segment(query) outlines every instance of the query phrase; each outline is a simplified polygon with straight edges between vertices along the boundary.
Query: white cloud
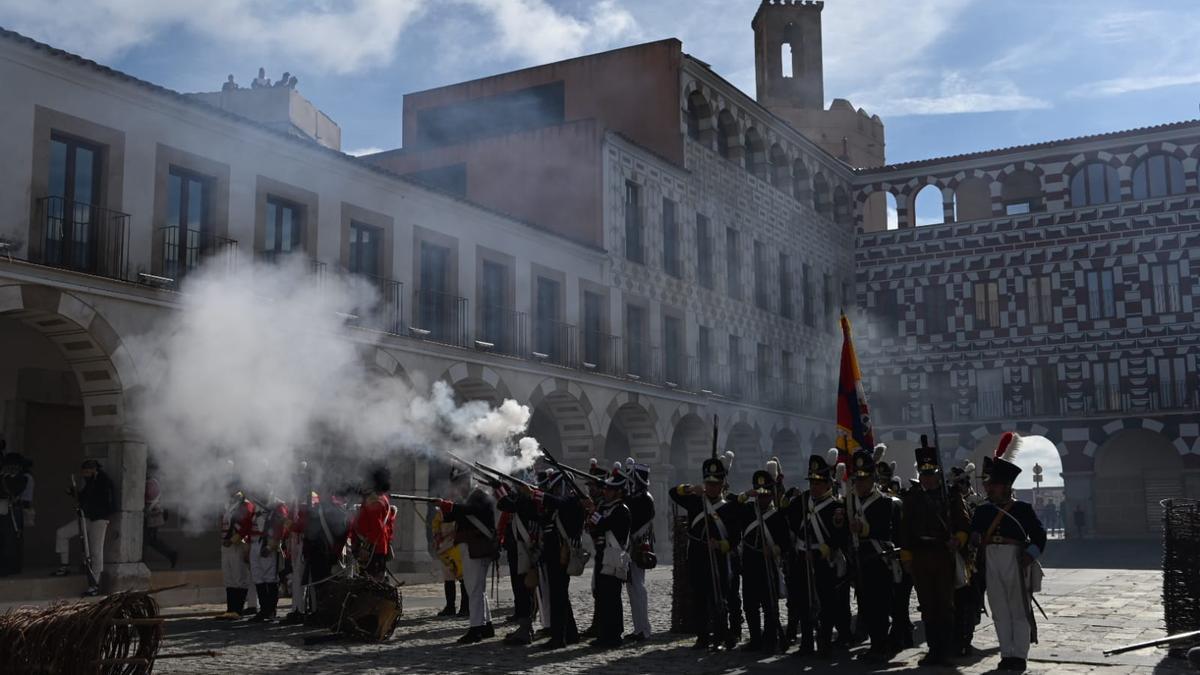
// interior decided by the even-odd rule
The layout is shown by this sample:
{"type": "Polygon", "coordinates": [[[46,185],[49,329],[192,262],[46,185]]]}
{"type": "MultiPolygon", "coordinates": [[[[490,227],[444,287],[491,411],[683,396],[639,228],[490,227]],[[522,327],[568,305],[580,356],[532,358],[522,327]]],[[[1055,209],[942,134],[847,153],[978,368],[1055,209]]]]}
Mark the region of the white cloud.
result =
{"type": "Polygon", "coordinates": [[[553,7],[545,0],[457,0],[474,7],[492,19],[496,28],[495,46],[502,54],[538,63],[559,60],[581,55],[592,50],[630,41],[638,36],[637,24],[632,15],[614,0],[602,0],[593,4],[588,15],[582,18],[566,14],[553,7]]]}
{"type": "Polygon", "coordinates": [[[1005,78],[994,77],[985,79],[970,76],[960,71],[950,71],[943,73],[939,82],[930,83],[929,73],[915,70],[905,74],[897,74],[889,84],[872,90],[859,91],[853,95],[855,103],[876,114],[895,116],[974,113],[1042,109],[1050,107],[1050,102],[1023,94],[1014,82],[1005,78]],[[929,83],[925,88],[938,90],[936,94],[924,96],[910,96],[905,93],[921,89],[921,82],[929,83]]]}
{"type": "Polygon", "coordinates": [[[1068,96],[1081,98],[1114,96],[1124,94],[1177,86],[1200,84],[1200,73],[1193,71],[1188,73],[1166,75],[1121,77],[1084,84],[1074,88],[1068,92],[1068,96]]]}
{"type": "Polygon", "coordinates": [[[97,59],[111,59],[130,49],[162,38],[170,30],[184,30],[212,43],[215,49],[230,49],[285,59],[294,65],[293,71],[301,70],[346,73],[392,61],[401,33],[425,6],[427,0],[346,0],[336,3],[314,0],[300,3],[281,0],[214,0],[201,4],[158,0],[93,0],[89,2],[0,0],[0,21],[15,30],[97,59]]]}

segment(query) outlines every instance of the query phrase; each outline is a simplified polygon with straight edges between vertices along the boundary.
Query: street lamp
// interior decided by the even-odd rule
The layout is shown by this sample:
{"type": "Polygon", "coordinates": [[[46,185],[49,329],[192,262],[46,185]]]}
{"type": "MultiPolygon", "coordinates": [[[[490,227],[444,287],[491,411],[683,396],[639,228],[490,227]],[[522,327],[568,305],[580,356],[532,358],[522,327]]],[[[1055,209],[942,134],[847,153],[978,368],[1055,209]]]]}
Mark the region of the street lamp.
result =
{"type": "Polygon", "coordinates": [[[1035,463],[1033,470],[1033,480],[1035,484],[1033,492],[1034,492],[1034,498],[1033,500],[1035,507],[1039,508],[1042,506],[1037,498],[1038,496],[1038,489],[1043,479],[1043,469],[1039,463],[1035,463]]]}

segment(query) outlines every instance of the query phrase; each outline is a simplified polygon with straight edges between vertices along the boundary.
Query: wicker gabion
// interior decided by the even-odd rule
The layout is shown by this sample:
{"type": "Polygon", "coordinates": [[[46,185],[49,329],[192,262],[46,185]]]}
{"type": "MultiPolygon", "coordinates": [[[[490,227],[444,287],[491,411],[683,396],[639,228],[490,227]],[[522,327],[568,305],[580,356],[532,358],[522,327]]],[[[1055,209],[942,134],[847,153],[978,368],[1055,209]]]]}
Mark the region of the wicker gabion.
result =
{"type": "Polygon", "coordinates": [[[1164,509],[1163,546],[1163,601],[1167,634],[1174,634],[1200,630],[1200,501],[1185,499],[1169,499],[1162,502],[1164,509]]]}
{"type": "Polygon", "coordinates": [[[395,631],[403,610],[402,595],[398,587],[365,577],[348,578],[336,577],[316,587],[317,599],[315,611],[304,621],[307,625],[328,628],[334,633],[366,641],[380,642],[388,639],[395,631]]]}
{"type": "Polygon", "coordinates": [[[703,606],[697,603],[691,588],[688,567],[688,521],[685,515],[676,514],[673,520],[672,602],[671,607],[671,633],[696,634],[703,619],[703,606]]]}
{"type": "Polygon", "coordinates": [[[158,618],[158,605],[148,593],[131,591],[112,595],[94,603],[80,602],[62,603],[44,607],[14,609],[0,616],[0,673],[12,674],[37,673],[56,673],[122,675],[151,673],[163,635],[162,619],[158,618]]]}

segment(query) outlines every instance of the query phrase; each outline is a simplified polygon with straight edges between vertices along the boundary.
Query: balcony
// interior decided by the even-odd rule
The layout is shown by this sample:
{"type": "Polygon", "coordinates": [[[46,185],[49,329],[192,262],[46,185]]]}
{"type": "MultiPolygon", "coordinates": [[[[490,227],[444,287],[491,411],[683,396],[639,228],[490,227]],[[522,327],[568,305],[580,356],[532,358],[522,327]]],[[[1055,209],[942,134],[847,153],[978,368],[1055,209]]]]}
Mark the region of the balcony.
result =
{"type": "Polygon", "coordinates": [[[236,267],[238,241],[190,229],[183,230],[178,227],[163,227],[155,229],[153,246],[159,257],[159,265],[156,273],[172,281],[172,285],[178,288],[186,277],[202,267],[213,267],[223,272],[232,272],[236,267]]]}
{"type": "Polygon", "coordinates": [[[355,309],[350,313],[358,318],[353,321],[354,325],[399,335],[404,333],[403,318],[403,286],[402,282],[386,278],[363,274],[354,274],[355,278],[368,285],[374,290],[373,303],[355,309]]]}
{"type": "Polygon", "coordinates": [[[477,343],[482,342],[491,345],[490,351],[511,356],[527,357],[529,353],[527,335],[527,315],[508,307],[489,305],[481,307],[481,315],[476,337],[477,343]]]}
{"type": "Polygon", "coordinates": [[[1185,410],[1200,407],[1200,397],[1197,392],[1191,389],[1183,382],[1167,380],[1161,380],[1153,395],[1153,405],[1156,410],[1185,410]]]}
{"type": "Polygon", "coordinates": [[[981,420],[986,419],[1001,419],[1007,417],[1007,408],[1004,390],[979,390],[976,395],[976,399],[973,404],[972,418],[981,420]]]}
{"type": "Polygon", "coordinates": [[[576,361],[575,338],[577,334],[576,326],[551,319],[541,319],[535,322],[533,351],[535,358],[557,365],[565,367],[573,367],[576,361]]]}
{"type": "Polygon", "coordinates": [[[580,331],[581,347],[580,361],[579,366],[584,370],[613,376],[617,376],[621,374],[622,339],[620,337],[596,331],[580,331]]]}
{"type": "MultiPolygon", "coordinates": [[[[300,253],[296,251],[286,251],[264,250],[256,253],[256,258],[259,262],[270,265],[276,265],[292,259],[292,258],[301,259],[300,253]]],[[[327,267],[326,263],[320,261],[315,259],[308,259],[306,262],[306,270],[311,274],[321,280],[325,278],[327,267]]]]}
{"type": "Polygon", "coordinates": [[[661,350],[646,341],[628,340],[625,344],[625,376],[648,383],[662,383],[662,374],[661,350]]]}
{"type": "Polygon", "coordinates": [[[438,291],[417,289],[414,293],[414,308],[411,332],[424,339],[464,348],[468,346],[467,326],[468,310],[468,299],[438,291]]]}
{"type": "Polygon", "coordinates": [[[37,200],[35,218],[43,233],[40,255],[33,255],[31,262],[121,280],[128,280],[129,236],[130,215],[89,204],[68,201],[61,197],[47,196],[37,200]]]}

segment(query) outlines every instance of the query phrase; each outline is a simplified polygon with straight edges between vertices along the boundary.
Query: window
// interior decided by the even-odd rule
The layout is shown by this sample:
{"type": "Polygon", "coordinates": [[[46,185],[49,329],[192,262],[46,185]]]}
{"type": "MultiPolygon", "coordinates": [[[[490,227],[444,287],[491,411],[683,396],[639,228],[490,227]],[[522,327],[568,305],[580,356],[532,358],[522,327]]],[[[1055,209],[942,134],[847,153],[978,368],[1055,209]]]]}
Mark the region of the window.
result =
{"type": "Polygon", "coordinates": [[[1190,393],[1187,388],[1187,370],[1185,357],[1165,357],[1157,359],[1158,389],[1159,408],[1167,409],[1188,407],[1190,403],[1190,393]]]}
{"type": "Polygon", "coordinates": [[[640,200],[640,187],[635,183],[627,181],[625,193],[625,234],[626,258],[633,262],[644,263],[643,246],[643,219],[640,200]]]}
{"type": "Polygon", "coordinates": [[[815,325],[814,298],[811,269],[807,262],[802,265],[802,281],[804,318],[805,324],[811,327],[815,325]]]}
{"type": "Polygon", "coordinates": [[[823,287],[823,298],[824,310],[828,325],[828,329],[832,332],[836,332],[838,328],[836,317],[836,309],[834,301],[834,288],[831,274],[826,273],[823,278],[824,282],[823,287]]]}
{"type": "Polygon", "coordinates": [[[948,286],[940,284],[932,284],[924,287],[923,292],[924,301],[923,306],[923,317],[925,321],[925,330],[931,334],[938,334],[949,330],[947,319],[951,314],[948,298],[948,286]]]}
{"type": "Polygon", "coordinates": [[[849,225],[851,221],[850,203],[848,194],[844,188],[840,186],[834,192],[834,218],[836,223],[840,225],[849,225]]]}
{"type": "Polygon", "coordinates": [[[626,305],[626,360],[628,373],[642,377],[647,375],[646,367],[648,366],[647,347],[645,340],[647,329],[645,318],[645,309],[635,305],[626,305]]]}
{"type": "Polygon", "coordinates": [[[679,318],[672,316],[665,316],[663,325],[664,353],[664,376],[666,381],[677,385],[683,382],[684,369],[683,348],[683,324],[679,318]]]}
{"type": "Polygon", "coordinates": [[[1093,399],[1093,409],[1097,411],[1106,412],[1121,410],[1121,399],[1119,369],[1119,364],[1114,361],[1092,363],[1093,399]]]}
{"type": "Polygon", "coordinates": [[[1003,369],[996,368],[977,371],[977,414],[980,419],[991,419],[1004,417],[1003,369]]]}
{"type": "Polygon", "coordinates": [[[741,395],[742,391],[743,369],[743,365],[740,344],[740,338],[732,333],[729,337],[729,359],[730,381],[729,394],[736,396],[741,395]]]}
{"type": "Polygon", "coordinates": [[[696,214],[697,259],[697,275],[699,283],[704,287],[710,289],[714,288],[712,257],[712,242],[709,222],[706,216],[696,214]]]}
{"type": "Polygon", "coordinates": [[[266,228],[263,253],[268,260],[303,249],[303,207],[292,202],[273,196],[268,196],[266,202],[266,228]]]}
{"type": "Polygon", "coordinates": [[[171,166],[168,175],[168,202],[163,234],[163,274],[169,278],[178,279],[200,266],[202,256],[213,243],[206,239],[210,230],[209,207],[212,179],[177,167],[171,166]]]}
{"type": "Polygon", "coordinates": [[[508,270],[506,266],[491,260],[484,260],[482,264],[481,305],[481,336],[484,341],[494,344],[497,352],[504,353],[513,353],[508,339],[510,331],[506,325],[513,315],[507,307],[508,270]]]}
{"type": "Polygon", "coordinates": [[[563,327],[559,321],[560,301],[561,295],[559,282],[554,280],[538,276],[536,284],[536,312],[537,326],[534,350],[550,356],[550,361],[561,362],[564,355],[564,342],[563,327]]]}
{"type": "Polygon", "coordinates": [[[351,221],[349,229],[349,250],[348,269],[352,273],[379,277],[380,248],[382,236],[382,230],[357,221],[351,221]]]}
{"type": "Polygon", "coordinates": [[[678,278],[682,276],[682,268],[679,253],[679,229],[676,217],[676,203],[664,197],[662,214],[663,228],[663,265],[667,274],[678,278]]]}
{"type": "Polygon", "coordinates": [[[772,376],[772,355],[771,350],[768,345],[758,342],[756,352],[756,376],[758,387],[759,400],[766,400],[770,392],[771,383],[774,378],[772,376]]]}
{"type": "Polygon", "coordinates": [[[1000,323],[999,314],[998,282],[993,281],[989,282],[976,282],[973,286],[974,308],[974,323],[976,329],[999,328],[1000,323]]]}
{"type": "Polygon", "coordinates": [[[791,287],[792,289],[791,273],[789,256],[785,253],[779,253],[779,264],[778,275],[780,306],[780,315],[785,318],[790,319],[794,318],[791,287]]]}
{"type": "Polygon", "coordinates": [[[1154,307],[1156,313],[1176,313],[1181,311],[1180,278],[1180,263],[1170,263],[1151,266],[1150,270],[1153,287],[1154,307]]]}
{"type": "Polygon", "coordinates": [[[1120,201],[1120,183],[1117,170],[1113,167],[1101,162],[1092,162],[1082,167],[1075,173],[1070,182],[1071,202],[1072,207],[1083,207],[1120,201]]]}
{"type": "Polygon", "coordinates": [[[1180,194],[1185,191],[1184,171],[1182,162],[1174,157],[1159,154],[1148,157],[1136,166],[1132,174],[1133,192],[1133,198],[1138,200],[1180,194]]]}
{"type": "Polygon", "coordinates": [[[882,338],[893,338],[899,335],[899,324],[902,318],[896,289],[889,288],[875,292],[875,309],[874,324],[877,329],[878,336],[882,338]]]}
{"type": "Polygon", "coordinates": [[[1046,324],[1054,321],[1052,287],[1051,278],[1044,277],[1031,277],[1026,280],[1026,298],[1029,324],[1046,324]]]}
{"type": "Polygon", "coordinates": [[[585,291],[583,297],[584,358],[586,362],[594,365],[605,371],[612,367],[608,361],[610,357],[606,345],[608,338],[604,331],[604,297],[597,293],[585,291]]]}
{"type": "Polygon", "coordinates": [[[736,144],[738,135],[737,130],[737,124],[731,113],[727,110],[722,110],[717,117],[718,127],[717,132],[717,147],[719,155],[726,159],[733,159],[730,144],[731,138],[736,144]]]}
{"type": "Polygon", "coordinates": [[[1086,275],[1086,283],[1088,294],[1089,319],[1111,318],[1116,316],[1114,284],[1114,275],[1111,269],[1087,271],[1086,275]]]}
{"type": "Polygon", "coordinates": [[[1043,202],[1043,198],[1040,178],[1035,174],[1026,170],[1017,170],[1004,179],[1002,190],[1002,200],[1007,215],[1017,215],[1040,211],[1043,202]]]}
{"type": "Polygon", "coordinates": [[[765,310],[769,310],[769,296],[767,286],[767,278],[769,271],[766,256],[766,251],[764,245],[760,242],[754,241],[754,256],[755,298],[756,306],[760,309],[765,310]]]}
{"type": "Polygon", "coordinates": [[[712,350],[711,331],[709,327],[701,325],[698,329],[698,340],[697,351],[700,381],[702,388],[711,391],[716,389],[712,368],[714,355],[712,350]]]}
{"type": "Polygon", "coordinates": [[[1031,367],[1032,401],[1033,414],[1038,415],[1057,415],[1061,414],[1057,367],[1053,365],[1036,365],[1031,367]]]}
{"type": "Polygon", "coordinates": [[[822,215],[829,215],[831,209],[829,185],[826,179],[821,174],[817,174],[813,180],[813,205],[815,210],[822,215]]]}
{"type": "Polygon", "coordinates": [[[450,249],[425,241],[420,241],[420,252],[419,287],[417,293],[417,306],[418,328],[430,331],[430,337],[439,341],[448,341],[457,337],[456,330],[459,324],[457,299],[450,294],[450,249]]]}
{"type": "Polygon", "coordinates": [[[740,252],[738,248],[738,232],[732,228],[726,228],[726,250],[727,294],[731,297],[736,299],[740,298],[740,252]]]}
{"type": "Polygon", "coordinates": [[[92,272],[96,264],[97,232],[93,217],[100,218],[94,210],[100,206],[101,151],[99,147],[80,140],[54,134],[51,138],[48,190],[45,214],[45,263],[92,272]]]}

